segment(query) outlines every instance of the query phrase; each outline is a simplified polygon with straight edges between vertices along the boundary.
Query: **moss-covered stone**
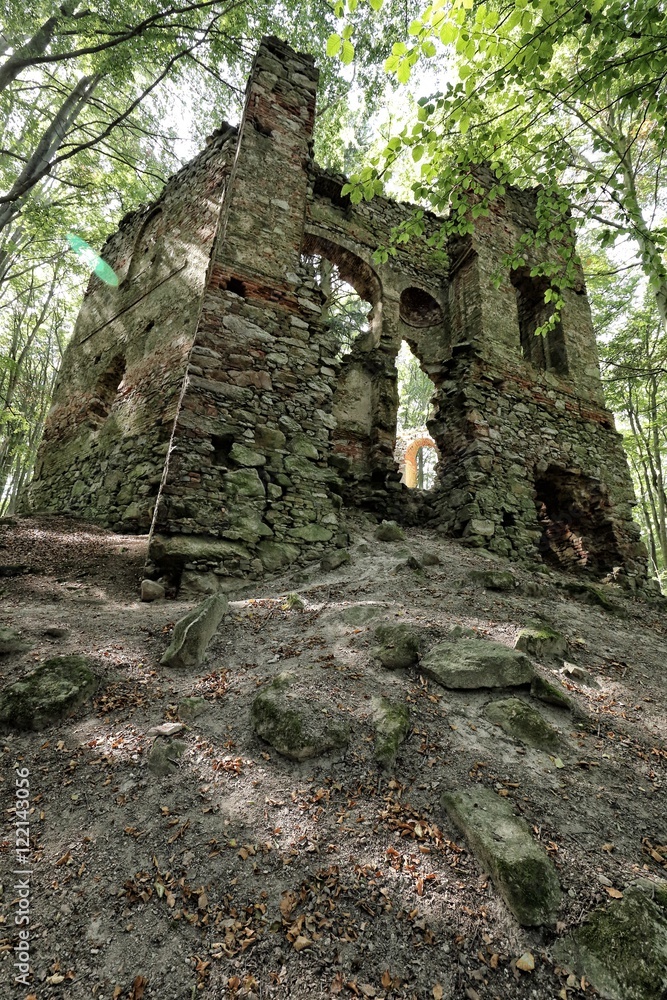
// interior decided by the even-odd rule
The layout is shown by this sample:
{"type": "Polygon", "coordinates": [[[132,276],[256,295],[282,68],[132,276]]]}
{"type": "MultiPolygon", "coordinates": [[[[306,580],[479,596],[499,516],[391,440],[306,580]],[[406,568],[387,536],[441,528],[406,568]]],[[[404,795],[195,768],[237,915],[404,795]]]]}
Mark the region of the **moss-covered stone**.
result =
{"type": "Polygon", "coordinates": [[[469,790],[444,793],[441,801],[450,818],[463,833],[475,854],[492,877],[495,885],[519,923],[525,926],[554,925],[561,897],[561,892],[555,867],[544,850],[533,839],[528,824],[514,813],[509,801],[500,797],[480,784],[469,790]]]}
{"type": "Polygon", "coordinates": [[[74,713],[96,691],[99,681],[86,658],[79,655],[53,657],[45,661],[29,674],[7,686],[0,693],[0,725],[21,730],[40,730],[74,713]]]}
{"type": "Polygon", "coordinates": [[[410,715],[408,707],[404,703],[392,701],[384,697],[374,697],[372,703],[375,734],[374,757],[384,767],[388,769],[393,766],[400,745],[406,738],[410,730],[410,715]]]}
{"type": "Polygon", "coordinates": [[[30,643],[26,641],[16,629],[9,627],[0,627],[0,656],[25,652],[30,648],[30,643]]]}
{"type": "Polygon", "coordinates": [[[196,696],[189,696],[180,700],[177,707],[179,717],[186,721],[193,721],[202,714],[206,709],[207,702],[204,698],[196,696]]]}
{"type": "Polygon", "coordinates": [[[445,688],[467,689],[520,686],[531,682],[534,672],[532,665],[525,654],[496,642],[473,638],[466,638],[454,643],[448,642],[437,644],[421,660],[420,668],[424,674],[445,688]]]}
{"type": "Polygon", "coordinates": [[[555,959],[570,969],[578,976],[585,976],[602,996],[610,1000],[662,1000],[667,994],[667,883],[656,884],[643,880],[625,891],[624,898],[606,908],[593,911],[584,923],[558,942],[553,949],[555,959]]]}
{"type": "Polygon", "coordinates": [[[485,714],[488,720],[499,727],[508,735],[536,749],[554,752],[558,749],[560,741],[560,734],[542,716],[538,710],[528,703],[520,699],[513,698],[491,702],[485,708],[485,714]]]}
{"type": "Polygon", "coordinates": [[[266,459],[264,455],[237,442],[233,442],[230,451],[230,458],[240,466],[249,467],[258,467],[262,466],[266,463],[266,459]]]}
{"type": "Polygon", "coordinates": [[[203,660],[207,647],[228,607],[228,601],[224,594],[217,594],[206,599],[188,614],[177,622],[173,630],[172,641],[159,662],[163,665],[178,668],[196,668],[203,660]]]}
{"type": "Polygon", "coordinates": [[[260,691],[253,701],[251,709],[251,723],[255,732],[278,752],[289,759],[299,761],[321,755],[333,749],[342,749],[349,741],[349,728],[340,717],[332,717],[325,706],[317,699],[300,695],[293,689],[297,679],[295,674],[281,673],[260,691]]]}
{"type": "Polygon", "coordinates": [[[376,540],[388,542],[401,541],[405,540],[405,534],[402,528],[394,521],[383,520],[381,524],[375,529],[374,536],[376,540]]]}
{"type": "Polygon", "coordinates": [[[341,616],[343,620],[346,624],[357,626],[362,625],[376,618],[385,612],[386,608],[382,605],[366,604],[359,604],[347,608],[342,611],[341,616]]]}
{"type": "Polygon", "coordinates": [[[299,549],[294,545],[288,543],[271,541],[261,541],[257,547],[259,557],[265,570],[272,573],[277,572],[291,564],[297,557],[299,553],[299,549]]]}
{"type": "Polygon", "coordinates": [[[330,540],[333,535],[333,531],[324,525],[310,523],[301,525],[290,532],[291,536],[309,542],[325,542],[330,540]]]}
{"type": "Polygon", "coordinates": [[[148,764],[149,770],[157,776],[164,777],[178,770],[178,763],[186,748],[186,744],[182,741],[169,739],[157,738],[154,742],[149,755],[148,764]]]}
{"type": "Polygon", "coordinates": [[[513,573],[508,570],[482,570],[470,572],[470,579],[479,586],[487,589],[501,591],[511,591],[515,589],[517,585],[516,578],[513,573]]]}
{"type": "Polygon", "coordinates": [[[561,708],[573,711],[575,707],[561,687],[536,674],[533,679],[530,690],[531,695],[542,702],[561,708]]]}
{"type": "Polygon", "coordinates": [[[515,648],[523,651],[538,660],[548,659],[552,657],[563,657],[567,651],[567,641],[564,636],[545,624],[527,626],[521,630],[515,643],[515,648]]]}
{"type": "Polygon", "coordinates": [[[351,560],[349,552],[345,549],[337,549],[324,555],[320,563],[321,570],[329,572],[339,568],[343,565],[348,564],[351,560]]]}
{"type": "Polygon", "coordinates": [[[384,667],[391,670],[408,668],[417,662],[421,644],[421,638],[419,632],[414,627],[407,624],[384,624],[378,626],[375,631],[375,639],[377,644],[372,651],[372,656],[381,662],[384,667]]]}
{"type": "Polygon", "coordinates": [[[624,608],[614,602],[601,587],[584,581],[568,581],[562,584],[563,589],[582,603],[600,607],[609,613],[618,617],[627,617],[627,613],[624,608]]]}

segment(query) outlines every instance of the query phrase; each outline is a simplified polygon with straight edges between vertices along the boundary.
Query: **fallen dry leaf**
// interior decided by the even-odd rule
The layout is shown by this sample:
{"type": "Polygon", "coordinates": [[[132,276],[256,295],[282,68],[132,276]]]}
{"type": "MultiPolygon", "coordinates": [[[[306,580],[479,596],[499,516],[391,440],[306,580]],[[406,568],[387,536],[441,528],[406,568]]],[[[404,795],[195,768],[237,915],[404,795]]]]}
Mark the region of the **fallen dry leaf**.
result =
{"type": "Polygon", "coordinates": [[[442,986],[437,982],[432,989],[432,993],[435,1000],[442,1000],[444,993],[442,986]]]}
{"type": "Polygon", "coordinates": [[[535,963],[533,955],[529,952],[525,952],[516,962],[516,967],[522,971],[527,972],[533,971],[535,967],[535,963]]]}
{"type": "Polygon", "coordinates": [[[142,1000],[146,986],[148,985],[148,979],[141,975],[137,975],[134,979],[130,996],[130,1000],[142,1000]]]}
{"type": "Polygon", "coordinates": [[[619,899],[623,898],[623,893],[617,889],[612,887],[605,887],[605,891],[607,892],[609,896],[615,899],[619,899]]]}
{"type": "Polygon", "coordinates": [[[382,975],[381,980],[381,984],[385,989],[390,987],[392,983],[392,978],[388,970],[385,970],[382,975]]]}
{"type": "Polygon", "coordinates": [[[304,935],[299,935],[295,940],[293,944],[294,949],[297,951],[303,950],[304,948],[309,947],[312,943],[311,939],[304,935]]]}

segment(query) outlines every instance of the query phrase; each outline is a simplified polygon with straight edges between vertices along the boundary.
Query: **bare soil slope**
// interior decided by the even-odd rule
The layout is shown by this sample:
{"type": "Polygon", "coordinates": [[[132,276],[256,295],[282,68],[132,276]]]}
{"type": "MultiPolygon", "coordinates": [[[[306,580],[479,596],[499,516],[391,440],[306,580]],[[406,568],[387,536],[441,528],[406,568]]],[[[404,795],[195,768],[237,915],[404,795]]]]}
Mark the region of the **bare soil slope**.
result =
{"type": "MultiPolygon", "coordinates": [[[[153,999],[354,997],[548,1000],[595,995],[588,983],[568,977],[550,957],[553,942],[639,875],[667,876],[666,716],[667,615],[662,608],[612,592],[619,614],[579,602],[561,588],[557,574],[531,574],[423,531],[408,531],[406,542],[376,542],[371,519],[352,522],[351,563],[329,574],[316,568],[255,585],[233,600],[200,670],[188,676],[158,665],[174,623],[193,605],[170,601],[142,605],[138,596],[146,539],[120,536],[64,519],[23,519],[0,527],[0,563],[24,569],[0,580],[0,624],[19,629],[31,648],[0,658],[3,685],[53,654],[81,653],[90,657],[103,682],[94,700],[65,722],[40,732],[1,735],[3,827],[0,831],[0,997],[153,999]],[[589,671],[598,687],[566,682],[581,717],[542,705],[540,711],[564,736],[559,758],[523,745],[489,722],[482,711],[498,691],[446,691],[413,670],[388,672],[371,657],[374,629],[383,622],[412,622],[421,629],[425,651],[458,625],[512,647],[522,626],[539,617],[568,638],[568,660],[589,671]],[[556,864],[564,898],[555,929],[521,929],[440,805],[441,793],[477,782],[510,799],[556,864]],[[351,726],[350,747],[299,764],[283,758],[253,733],[249,707],[260,685],[286,669],[351,726]],[[14,983],[17,908],[14,797],[16,767],[30,769],[31,985],[14,983]],[[381,694],[409,705],[412,729],[391,772],[380,770],[373,757],[372,697],[381,694]],[[191,694],[204,696],[207,708],[177,736],[187,744],[175,773],[159,778],[147,767],[156,724],[178,720],[178,701],[191,694]],[[471,570],[512,568],[519,585],[511,592],[489,592],[470,581],[471,570]],[[413,570],[405,560],[436,553],[441,564],[413,570]],[[524,972],[515,961],[529,951],[536,967],[524,972]],[[304,607],[286,600],[297,591],[304,607]]],[[[554,662],[538,669],[560,685],[554,662]]]]}

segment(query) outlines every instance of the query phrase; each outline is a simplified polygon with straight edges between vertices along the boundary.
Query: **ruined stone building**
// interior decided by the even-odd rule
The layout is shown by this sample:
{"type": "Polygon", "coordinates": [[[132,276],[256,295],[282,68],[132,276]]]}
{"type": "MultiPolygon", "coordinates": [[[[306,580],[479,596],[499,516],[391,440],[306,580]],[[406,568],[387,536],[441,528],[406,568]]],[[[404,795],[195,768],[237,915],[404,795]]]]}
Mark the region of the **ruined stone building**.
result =
{"type": "Polygon", "coordinates": [[[427,242],[440,220],[426,214],[424,237],[412,239],[382,266],[373,262],[374,251],[414,209],[379,197],[354,206],[341,190],[345,179],[320,170],[311,154],[318,74],[310,57],[297,54],[281,41],[267,37],[256,55],[240,127],[222,126],[201,154],[168,181],[158,201],[127,216],[101,252],[120,278],[116,289],[92,277],[59,378],[30,495],[32,509],[66,512],[121,531],[151,532],[150,555],[157,573],[197,575],[205,586],[234,587],[239,579],[319,557],[328,547],[346,544],[343,511],[349,505],[413,523],[513,558],[536,557],[636,582],[645,576],[644,550],[632,517],[633,492],[622,444],[603,400],[595,341],[583,279],[566,294],[561,324],[546,338],[532,336],[546,316],[541,279],[530,278],[530,266],[507,273],[498,288],[492,279],[522,233],[534,226],[535,193],[510,189],[476,225],[474,234],[450,244],[446,264],[427,242]],[[398,400],[395,358],[404,339],[435,386],[428,428],[440,455],[436,487],[427,493],[402,486],[394,454],[398,400]],[[329,259],[372,309],[369,328],[341,359],[322,313],[324,297],[312,267],[313,254],[329,259]]]}

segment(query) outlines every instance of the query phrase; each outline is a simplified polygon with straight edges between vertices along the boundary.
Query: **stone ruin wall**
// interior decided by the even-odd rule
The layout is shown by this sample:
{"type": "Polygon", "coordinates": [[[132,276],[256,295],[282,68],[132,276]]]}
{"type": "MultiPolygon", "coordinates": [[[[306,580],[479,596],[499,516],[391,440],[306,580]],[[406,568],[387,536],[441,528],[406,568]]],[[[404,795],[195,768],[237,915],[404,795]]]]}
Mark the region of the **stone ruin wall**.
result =
{"type": "Polygon", "coordinates": [[[255,60],[240,128],[223,128],[200,156],[168,182],[158,203],[128,218],[103,251],[123,280],[116,291],[92,279],[61,374],[30,498],[36,508],[64,511],[124,530],[151,531],[150,554],[155,574],[166,573],[189,590],[233,589],[240,580],[320,557],[328,547],[347,543],[342,506],[355,505],[433,529],[512,557],[534,558],[538,550],[565,566],[580,563],[583,534],[591,568],[600,576],[619,566],[626,580],[643,580],[646,558],[631,513],[634,498],[622,445],[603,402],[593,330],[582,278],[566,296],[561,328],[547,341],[529,334],[545,317],[527,273],[507,274],[497,290],[492,280],[521,234],[534,225],[534,192],[511,191],[476,223],[474,235],[450,243],[447,262],[428,243],[441,221],[425,213],[423,236],[399,247],[387,264],[375,265],[372,253],[414,209],[380,198],[354,205],[340,192],[345,179],[320,170],[311,157],[317,74],[311,61],[276,39],[265,39],[255,60]],[[405,339],[436,386],[429,428],[440,455],[436,487],[427,493],[404,488],[394,457],[398,400],[395,358],[405,339]],[[341,361],[322,314],[323,297],[307,255],[320,254],[338,265],[342,276],[372,305],[370,329],[341,361]],[[121,367],[121,383],[109,389],[121,367]]]}
{"type": "Polygon", "coordinates": [[[204,152],[169,180],[157,202],[127,215],[101,252],[120,280],[117,289],[92,276],[60,371],[31,488],[30,503],[35,509],[64,512],[121,530],[148,532],[162,476],[205,282],[210,255],[236,142],[236,130],[224,125],[204,152]]]}

